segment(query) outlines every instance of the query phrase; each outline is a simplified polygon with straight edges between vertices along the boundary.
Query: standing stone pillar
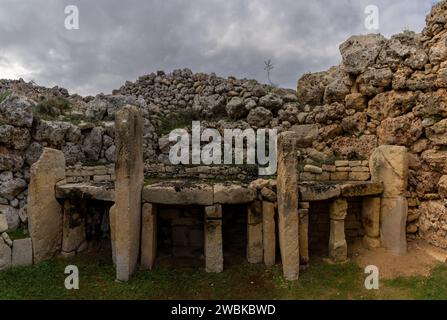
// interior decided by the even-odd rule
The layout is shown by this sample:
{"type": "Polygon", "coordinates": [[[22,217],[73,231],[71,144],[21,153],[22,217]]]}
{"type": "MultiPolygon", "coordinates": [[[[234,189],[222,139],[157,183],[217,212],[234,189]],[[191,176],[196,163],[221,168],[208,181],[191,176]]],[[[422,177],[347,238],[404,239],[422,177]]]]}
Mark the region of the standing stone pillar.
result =
{"type": "Polygon", "coordinates": [[[152,270],[155,261],[157,246],[157,210],[155,204],[148,203],[144,203],[142,213],[142,221],[141,244],[141,264],[144,270],[152,270]]]}
{"type": "Polygon", "coordinates": [[[263,259],[263,224],[262,209],[262,205],[261,201],[254,201],[248,205],[247,216],[247,259],[249,263],[262,263],[263,259]]]}
{"type": "Polygon", "coordinates": [[[406,230],[406,224],[408,208],[408,204],[405,195],[408,179],[408,161],[407,148],[400,146],[393,146],[383,145],[375,149],[370,159],[370,166],[372,182],[383,182],[384,191],[381,198],[380,223],[380,233],[383,246],[395,255],[403,255],[407,253],[406,230]]]}
{"type": "Polygon", "coordinates": [[[305,266],[308,265],[309,261],[308,238],[309,216],[309,209],[307,208],[300,208],[299,211],[299,246],[300,260],[300,264],[305,266]]]}
{"type": "Polygon", "coordinates": [[[116,274],[117,280],[123,281],[127,281],[135,271],[139,255],[141,223],[141,194],[144,176],[143,175],[143,120],[141,112],[137,107],[133,106],[127,105],[116,113],[115,124],[115,137],[116,153],[115,174],[116,178],[115,183],[115,203],[110,211],[110,218],[112,238],[112,247],[114,259],[116,266],[116,274]]]}
{"type": "Polygon", "coordinates": [[[297,148],[298,140],[295,132],[283,132],[278,136],[277,160],[278,158],[277,183],[278,218],[280,250],[283,268],[283,274],[286,280],[297,280],[299,276],[299,226],[298,203],[299,197],[298,193],[297,148]]]}
{"type": "Polygon", "coordinates": [[[371,249],[377,248],[381,246],[380,237],[380,219],[381,201],[381,197],[365,197],[362,201],[362,224],[365,231],[365,234],[363,239],[363,243],[366,248],[371,249]]]}
{"type": "Polygon", "coordinates": [[[268,267],[275,265],[276,259],[276,234],[275,211],[275,204],[271,202],[266,201],[262,201],[262,217],[263,221],[262,225],[263,237],[262,244],[263,242],[263,248],[264,264],[268,267]]]}
{"type": "Polygon", "coordinates": [[[204,240],[205,245],[204,249],[205,253],[206,268],[206,272],[211,272],[218,273],[223,271],[223,253],[222,230],[222,207],[219,203],[217,205],[205,207],[204,235],[204,240]]]}
{"type": "Polygon", "coordinates": [[[329,257],[332,261],[337,262],[343,262],[347,260],[347,244],[345,236],[345,219],[347,215],[347,209],[348,207],[346,199],[338,198],[331,202],[329,209],[330,211],[330,226],[329,251],[329,257]]]}
{"type": "Polygon", "coordinates": [[[69,199],[65,199],[63,207],[63,226],[62,249],[62,255],[69,257],[75,254],[77,250],[80,246],[86,239],[85,220],[83,215],[80,211],[79,204],[75,205],[69,199]]]}
{"type": "Polygon", "coordinates": [[[30,235],[32,239],[34,260],[35,263],[51,258],[60,251],[62,243],[62,207],[56,199],[55,194],[55,186],[57,182],[65,179],[65,161],[64,154],[58,150],[48,148],[44,148],[43,152],[38,161],[31,166],[30,181],[28,188],[27,212],[28,214],[30,235]]]}

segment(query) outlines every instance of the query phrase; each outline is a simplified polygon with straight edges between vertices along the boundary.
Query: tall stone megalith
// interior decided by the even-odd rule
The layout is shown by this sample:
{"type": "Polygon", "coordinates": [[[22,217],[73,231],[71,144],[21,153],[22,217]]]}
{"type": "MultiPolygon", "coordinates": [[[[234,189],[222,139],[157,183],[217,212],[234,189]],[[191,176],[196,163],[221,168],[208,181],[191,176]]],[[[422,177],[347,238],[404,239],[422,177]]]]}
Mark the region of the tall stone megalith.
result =
{"type": "Polygon", "coordinates": [[[116,177],[115,184],[115,203],[110,211],[112,246],[114,260],[116,267],[116,279],[122,281],[127,281],[134,272],[138,261],[140,242],[141,218],[141,195],[144,177],[143,154],[143,120],[141,112],[137,107],[128,105],[117,112],[115,120],[115,138],[116,152],[115,173],[116,177]]]}
{"type": "Polygon", "coordinates": [[[297,280],[299,276],[299,225],[298,202],[299,199],[298,190],[297,153],[298,140],[295,132],[282,132],[278,138],[278,153],[277,157],[278,161],[277,180],[278,221],[279,239],[284,278],[288,280],[297,280]]]}
{"type": "Polygon", "coordinates": [[[27,209],[29,222],[29,229],[33,245],[33,254],[35,263],[54,257],[61,250],[62,240],[62,222],[63,216],[62,211],[62,207],[56,199],[55,192],[55,186],[57,182],[65,179],[65,161],[64,154],[58,150],[48,148],[44,148],[43,152],[38,161],[31,166],[30,177],[30,181],[28,191],[27,209]]]}

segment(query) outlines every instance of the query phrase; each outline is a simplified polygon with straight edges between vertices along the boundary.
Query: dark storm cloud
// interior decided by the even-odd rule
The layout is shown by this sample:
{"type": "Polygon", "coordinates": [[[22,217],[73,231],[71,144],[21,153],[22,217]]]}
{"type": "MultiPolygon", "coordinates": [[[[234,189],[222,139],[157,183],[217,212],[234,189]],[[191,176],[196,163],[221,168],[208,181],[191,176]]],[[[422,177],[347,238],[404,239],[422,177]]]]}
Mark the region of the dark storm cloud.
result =
{"type": "Polygon", "coordinates": [[[23,77],[46,86],[59,85],[82,94],[94,94],[101,91],[108,92],[128,81],[153,71],[189,67],[195,72],[214,72],[222,76],[234,75],[238,77],[254,78],[266,83],[263,60],[272,59],[274,66],[272,78],[277,85],[294,88],[300,73],[323,70],[340,62],[338,47],[349,35],[370,33],[364,28],[365,6],[372,4],[380,9],[380,32],[387,36],[405,29],[421,31],[432,1],[428,0],[316,0],[312,1],[294,0],[132,0],[0,0],[0,78],[23,77]],[[80,13],[80,30],[66,30],[64,26],[64,7],[71,4],[78,6],[80,13]]]}

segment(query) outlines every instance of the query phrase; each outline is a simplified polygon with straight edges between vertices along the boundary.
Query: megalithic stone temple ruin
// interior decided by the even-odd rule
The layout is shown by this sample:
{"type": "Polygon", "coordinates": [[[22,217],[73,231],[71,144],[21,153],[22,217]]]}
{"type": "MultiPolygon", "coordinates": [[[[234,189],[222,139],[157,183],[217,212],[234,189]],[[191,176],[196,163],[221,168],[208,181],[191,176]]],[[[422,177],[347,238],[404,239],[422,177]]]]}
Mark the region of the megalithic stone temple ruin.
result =
{"type": "MultiPolygon", "coordinates": [[[[0,93],[6,92],[0,103],[0,270],[36,263],[56,257],[68,258],[86,253],[103,256],[116,266],[116,280],[127,282],[138,269],[150,272],[159,266],[176,265],[184,260],[208,272],[224,272],[228,266],[245,260],[249,263],[282,266],[284,279],[296,281],[318,253],[334,263],[343,263],[351,258],[353,245],[359,243],[369,250],[383,250],[398,256],[407,254],[409,241],[420,239],[447,250],[447,29],[446,24],[447,0],[434,6],[421,33],[406,31],[388,38],[378,34],[352,36],[340,45],[342,63],[325,71],[299,76],[297,90],[271,87],[253,80],[219,77],[214,74],[192,73],[189,69],[153,73],[128,82],[111,94],[86,97],[71,95],[63,88],[45,88],[20,80],[0,80],[0,93]],[[169,155],[174,144],[169,133],[176,128],[191,133],[192,120],[199,121],[221,135],[225,129],[255,130],[274,129],[278,132],[276,149],[277,171],[270,176],[259,176],[258,166],[249,164],[172,164],[169,155]],[[17,230],[23,231],[23,239],[10,239],[9,234],[17,230]]],[[[244,159],[248,157],[244,146],[229,150],[244,159]]]]}

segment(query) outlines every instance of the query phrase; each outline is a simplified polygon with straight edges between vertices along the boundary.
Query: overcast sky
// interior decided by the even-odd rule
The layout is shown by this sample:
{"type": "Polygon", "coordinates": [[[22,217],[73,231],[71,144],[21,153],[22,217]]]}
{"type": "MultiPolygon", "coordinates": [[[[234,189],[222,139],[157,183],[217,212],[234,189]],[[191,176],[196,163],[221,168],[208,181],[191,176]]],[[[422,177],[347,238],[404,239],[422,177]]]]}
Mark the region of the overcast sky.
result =
{"type": "Polygon", "coordinates": [[[339,44],[353,34],[381,33],[388,37],[405,29],[420,32],[425,24],[425,17],[435,0],[212,0],[0,0],[0,78],[22,78],[47,86],[58,85],[69,89],[70,93],[91,94],[110,93],[112,89],[118,88],[127,80],[135,80],[138,76],[159,70],[171,71],[175,69],[188,67],[195,72],[213,72],[224,77],[232,75],[242,78],[252,78],[267,83],[263,61],[270,58],[274,66],[272,73],[273,82],[283,87],[295,87],[299,75],[311,71],[321,71],[340,62],[339,44]],[[379,9],[379,31],[370,31],[365,28],[365,8],[369,5],[376,5],[379,9]],[[66,17],[64,10],[67,5],[76,5],[79,9],[79,30],[67,30],[64,25],[66,17]]]}

